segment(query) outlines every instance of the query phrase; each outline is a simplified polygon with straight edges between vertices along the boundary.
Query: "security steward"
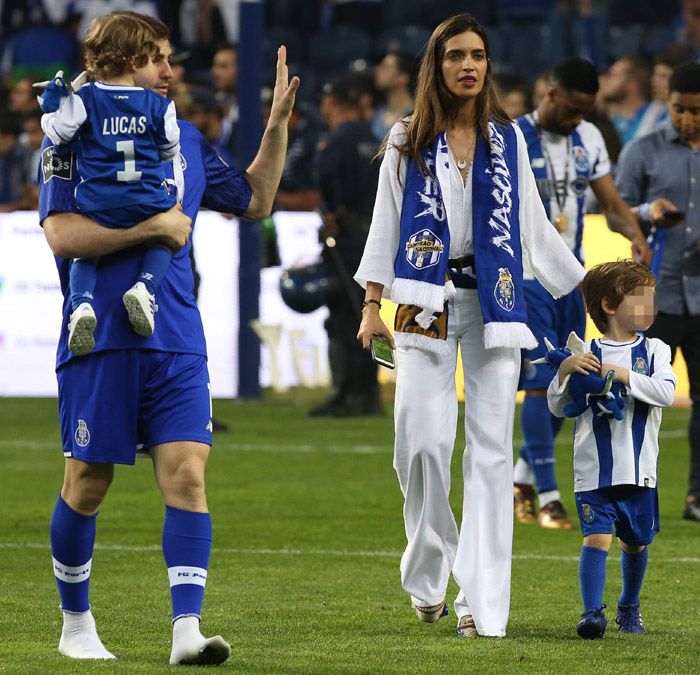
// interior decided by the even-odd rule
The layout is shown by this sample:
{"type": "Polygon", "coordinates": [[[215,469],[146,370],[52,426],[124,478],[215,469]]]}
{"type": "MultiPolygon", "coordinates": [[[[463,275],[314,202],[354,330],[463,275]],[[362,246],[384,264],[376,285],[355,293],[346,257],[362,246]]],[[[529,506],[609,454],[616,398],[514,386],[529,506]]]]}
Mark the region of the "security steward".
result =
{"type": "Polygon", "coordinates": [[[332,380],[332,390],[326,402],[310,411],[309,416],[357,416],[382,414],[376,366],[356,339],[361,317],[361,307],[365,291],[351,279],[360,262],[370,224],[378,181],[379,163],[372,161],[378,150],[378,144],[369,127],[361,118],[360,99],[361,91],[351,76],[342,76],[326,84],[322,89],[321,112],[329,132],[319,144],[316,160],[323,224],[320,234],[324,246],[323,257],[334,288],[327,301],[330,314],[325,323],[329,341],[329,358],[332,380]]]}

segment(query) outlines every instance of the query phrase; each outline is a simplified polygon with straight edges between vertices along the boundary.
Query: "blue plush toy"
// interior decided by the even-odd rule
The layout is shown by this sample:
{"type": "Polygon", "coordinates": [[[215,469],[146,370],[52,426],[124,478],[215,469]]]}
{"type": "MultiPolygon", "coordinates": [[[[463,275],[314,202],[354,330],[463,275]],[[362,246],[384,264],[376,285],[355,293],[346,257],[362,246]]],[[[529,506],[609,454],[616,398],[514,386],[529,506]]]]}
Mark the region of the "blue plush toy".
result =
{"type": "MultiPolygon", "coordinates": [[[[572,400],[564,407],[564,413],[566,417],[577,417],[590,407],[596,415],[607,415],[619,420],[623,419],[627,393],[625,387],[620,383],[613,383],[614,371],[611,370],[603,376],[592,373],[585,375],[578,373],[571,373],[568,377],[567,390],[572,400]]],[[[555,348],[545,336],[544,340],[548,351],[545,357],[532,361],[533,364],[547,364],[557,370],[565,359],[574,354],[583,353],[584,342],[572,331],[569,336],[565,347],[555,348]]]]}
{"type": "Polygon", "coordinates": [[[52,79],[44,83],[38,83],[34,85],[38,87],[44,85],[45,87],[43,94],[36,96],[41,108],[44,113],[50,113],[58,110],[63,99],[70,95],[70,91],[64,79],[62,70],[59,70],[52,79]]]}

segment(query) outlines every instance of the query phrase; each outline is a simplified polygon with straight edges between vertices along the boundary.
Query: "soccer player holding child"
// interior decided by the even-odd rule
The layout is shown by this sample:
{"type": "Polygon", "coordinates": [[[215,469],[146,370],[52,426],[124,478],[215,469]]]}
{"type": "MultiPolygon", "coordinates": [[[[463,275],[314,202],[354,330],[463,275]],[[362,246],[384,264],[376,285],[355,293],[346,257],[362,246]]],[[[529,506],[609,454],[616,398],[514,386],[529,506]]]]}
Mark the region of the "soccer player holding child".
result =
{"type": "MultiPolygon", "coordinates": [[[[163,162],[171,160],[180,153],[179,134],[174,103],[156,93],[135,85],[134,74],[140,67],[155,68],[151,58],[158,52],[158,38],[149,25],[137,16],[120,14],[99,18],[92,23],[85,42],[87,69],[98,81],[83,86],[70,95],[59,72],[40,101],[45,112],[54,107],[57,93],[62,96],[59,109],[43,115],[42,127],[58,152],[76,150],[82,180],[76,190],[76,201],[81,213],[107,227],[128,228],[160,212],[165,212],[175,205],[176,199],[166,184],[163,162]]],[[[145,252],[138,280],[123,296],[130,323],[137,334],[148,338],[154,331],[155,294],[170,264],[171,251],[163,245],[155,245],[145,252]]],[[[70,273],[70,297],[72,312],[69,322],[69,349],[78,356],[94,350],[96,317],[92,303],[96,280],[96,259],[74,259],[70,273]]]]}
{"type": "Polygon", "coordinates": [[[574,437],[574,480],[577,508],[583,534],[583,545],[579,564],[580,584],[584,610],[576,631],[584,639],[602,638],[607,624],[603,601],[607,557],[614,529],[621,548],[622,592],[618,604],[616,620],[622,633],[643,633],[639,599],[647,563],[647,548],[659,530],[657,483],[658,434],[661,422],[661,409],[673,403],[676,379],[672,370],[670,347],[659,339],[645,337],[637,331],[646,331],[654,321],[655,278],[643,264],[626,260],[597,265],[588,272],[581,285],[588,313],[604,337],[586,342],[583,353],[571,355],[562,362],[548,389],[548,404],[553,415],[564,417],[563,407],[572,399],[566,387],[572,374],[607,373],[614,370],[614,381],[624,386],[627,400],[623,419],[619,421],[602,413],[598,406],[592,406],[576,418],[574,437]]]}

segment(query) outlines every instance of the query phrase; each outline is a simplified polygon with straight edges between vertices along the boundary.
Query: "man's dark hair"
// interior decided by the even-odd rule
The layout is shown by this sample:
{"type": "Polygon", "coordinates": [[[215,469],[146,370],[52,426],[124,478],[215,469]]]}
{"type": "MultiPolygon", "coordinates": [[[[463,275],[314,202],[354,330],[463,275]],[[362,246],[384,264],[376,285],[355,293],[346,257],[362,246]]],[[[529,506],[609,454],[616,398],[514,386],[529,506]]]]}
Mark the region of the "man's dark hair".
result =
{"type": "Polygon", "coordinates": [[[669,83],[669,92],[688,93],[695,94],[700,92],[700,64],[693,62],[686,62],[679,65],[673,70],[669,83]]]}
{"type": "Polygon", "coordinates": [[[353,108],[358,108],[361,94],[361,88],[357,78],[352,75],[342,75],[334,78],[325,84],[322,89],[322,94],[333,96],[337,102],[346,107],[353,108]]]}
{"type": "Polygon", "coordinates": [[[585,59],[581,58],[570,58],[560,62],[554,66],[551,72],[550,78],[552,82],[567,91],[576,91],[593,95],[597,94],[599,87],[598,74],[592,63],[585,59]]]}
{"type": "Polygon", "coordinates": [[[416,60],[414,56],[407,52],[396,50],[387,52],[396,58],[396,62],[399,72],[409,75],[410,80],[414,80],[415,70],[415,66],[416,60]]]}

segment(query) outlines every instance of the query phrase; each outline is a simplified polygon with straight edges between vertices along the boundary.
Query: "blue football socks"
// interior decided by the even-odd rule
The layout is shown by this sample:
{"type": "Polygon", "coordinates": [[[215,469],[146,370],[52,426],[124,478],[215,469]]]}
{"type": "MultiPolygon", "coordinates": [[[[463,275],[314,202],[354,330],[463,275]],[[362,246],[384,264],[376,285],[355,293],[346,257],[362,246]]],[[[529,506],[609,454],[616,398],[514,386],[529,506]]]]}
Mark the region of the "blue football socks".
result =
{"type": "Polygon", "coordinates": [[[527,461],[534,471],[536,487],[538,494],[558,489],[554,467],[554,452],[553,443],[552,416],[549,410],[546,397],[526,396],[522,408],[521,424],[524,438],[524,444],[520,452],[521,456],[527,461]]]}
{"type": "Polygon", "coordinates": [[[74,259],[70,268],[70,298],[72,310],[75,311],[79,305],[86,302],[92,304],[94,290],[96,283],[96,264],[88,259],[74,259]]]}
{"type": "Polygon", "coordinates": [[[157,246],[149,249],[144,256],[140,274],[137,280],[144,283],[148,291],[151,295],[155,295],[167,271],[171,260],[172,254],[170,250],[164,247],[157,246]]]}
{"type": "Polygon", "coordinates": [[[584,612],[594,609],[600,609],[602,605],[603,594],[606,577],[606,561],[608,552],[594,547],[583,546],[581,552],[579,564],[580,587],[583,604],[584,612]]]}
{"type": "Polygon", "coordinates": [[[54,573],[56,577],[62,610],[72,612],[84,612],[91,608],[88,597],[90,575],[96,528],[96,514],[92,516],[84,516],[71,509],[59,494],[54,510],[50,527],[50,536],[54,573]]]}
{"type": "Polygon", "coordinates": [[[163,529],[162,546],[170,583],[173,614],[173,621],[183,616],[193,616],[200,617],[207,575],[208,564],[212,545],[212,530],[210,514],[187,511],[167,506],[163,529]]]}
{"type": "Polygon", "coordinates": [[[639,597],[644,578],[647,565],[648,555],[648,547],[646,547],[640,552],[635,554],[621,551],[622,591],[619,601],[619,605],[635,605],[639,604],[639,597]]]}

